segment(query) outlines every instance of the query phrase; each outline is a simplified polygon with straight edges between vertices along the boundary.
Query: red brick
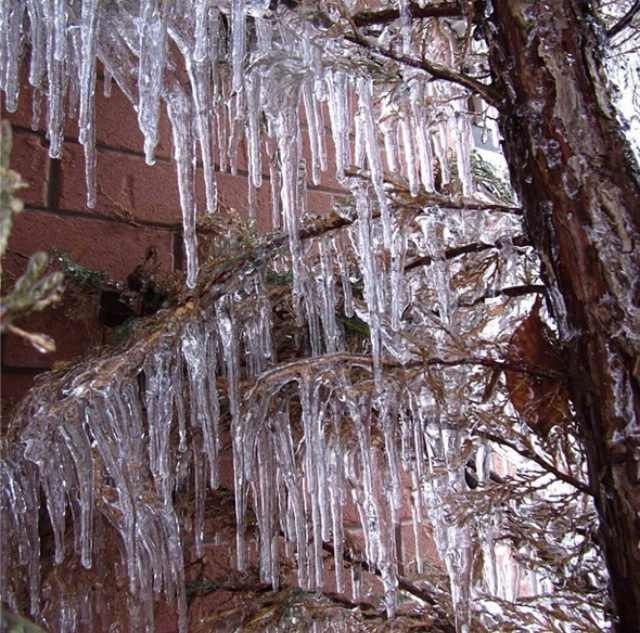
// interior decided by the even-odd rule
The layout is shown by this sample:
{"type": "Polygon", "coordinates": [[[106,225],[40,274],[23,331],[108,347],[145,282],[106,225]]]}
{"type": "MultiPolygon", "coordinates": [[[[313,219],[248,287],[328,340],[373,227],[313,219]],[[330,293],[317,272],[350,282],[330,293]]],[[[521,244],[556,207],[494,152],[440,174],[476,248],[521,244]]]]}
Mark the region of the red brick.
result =
{"type": "Polygon", "coordinates": [[[73,314],[77,305],[74,301],[67,299],[40,312],[32,314],[16,323],[20,328],[32,333],[41,333],[52,337],[56,345],[55,352],[42,354],[24,339],[12,333],[8,334],[2,350],[2,359],[4,364],[14,367],[49,368],[56,362],[67,362],[79,357],[93,347],[103,342],[104,329],[97,319],[97,314],[73,314]]]}
{"type": "Polygon", "coordinates": [[[307,207],[309,212],[320,215],[326,215],[332,210],[333,204],[333,195],[325,192],[313,190],[309,190],[307,194],[307,207]]]}
{"type": "MultiPolygon", "coordinates": [[[[0,388],[0,397],[2,418],[6,423],[6,417],[11,411],[16,403],[20,401],[32,386],[38,370],[26,369],[26,370],[3,367],[0,388]]],[[[8,335],[2,336],[2,347],[4,348],[8,335]]]]}
{"type": "Polygon", "coordinates": [[[149,247],[153,246],[157,249],[161,270],[171,271],[173,265],[172,246],[172,235],[168,230],[145,227],[136,227],[120,223],[72,217],[64,217],[45,212],[36,212],[26,211],[16,217],[9,243],[4,271],[14,276],[21,271],[28,256],[34,252],[57,250],[66,252],[77,262],[92,269],[105,272],[112,279],[124,279],[136,266],[142,262],[149,247]]]}
{"type": "Polygon", "coordinates": [[[11,154],[10,165],[13,170],[17,171],[28,185],[28,187],[19,191],[18,195],[26,205],[44,207],[47,203],[49,179],[50,160],[48,156],[48,149],[39,135],[27,132],[15,131],[13,135],[13,145],[11,154]]]}
{"type": "Polygon", "coordinates": [[[131,218],[153,222],[178,223],[181,218],[175,165],[158,161],[154,166],[148,166],[142,157],[109,150],[99,150],[97,164],[97,202],[94,211],[86,206],[86,192],[84,178],[84,159],[83,148],[76,144],[66,143],[60,172],[58,206],[60,210],[84,211],[110,217],[131,218]]]}
{"type": "MultiPolygon", "coordinates": [[[[93,269],[105,272],[109,279],[123,279],[145,258],[148,248],[152,246],[157,249],[161,269],[167,271],[172,270],[172,235],[169,231],[133,227],[112,222],[60,217],[51,214],[28,211],[17,217],[10,240],[4,269],[10,282],[6,287],[11,288],[14,281],[23,270],[28,256],[38,250],[50,251],[54,249],[68,253],[74,261],[93,269]]],[[[9,336],[2,350],[3,363],[15,367],[49,367],[54,362],[72,360],[102,340],[102,329],[91,306],[83,306],[68,296],[63,302],[40,313],[36,313],[16,324],[28,331],[45,333],[53,337],[57,345],[56,353],[42,355],[19,337],[9,336]]]]}

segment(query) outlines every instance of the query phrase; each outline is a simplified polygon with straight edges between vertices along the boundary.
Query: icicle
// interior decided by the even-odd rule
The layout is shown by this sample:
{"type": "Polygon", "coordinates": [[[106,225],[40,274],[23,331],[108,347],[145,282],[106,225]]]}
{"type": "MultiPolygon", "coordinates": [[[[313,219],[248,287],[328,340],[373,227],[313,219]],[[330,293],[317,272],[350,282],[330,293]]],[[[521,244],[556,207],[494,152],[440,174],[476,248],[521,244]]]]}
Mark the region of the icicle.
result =
{"type": "Polygon", "coordinates": [[[55,563],[59,564],[63,562],[65,554],[64,538],[66,510],[65,489],[63,471],[64,460],[60,448],[56,442],[51,445],[43,443],[43,438],[38,437],[28,441],[24,456],[38,465],[43,489],[44,489],[47,508],[54,538],[54,545],[55,549],[54,558],[55,563]]]}
{"type": "Polygon", "coordinates": [[[216,392],[211,393],[213,381],[209,379],[209,364],[211,360],[206,353],[213,348],[208,343],[209,334],[205,330],[202,324],[198,319],[186,324],[182,334],[181,349],[187,370],[189,386],[191,421],[192,427],[199,427],[202,432],[203,449],[207,456],[210,476],[210,488],[215,489],[218,484],[218,422],[219,410],[216,392]]]}
{"type": "Polygon", "coordinates": [[[227,377],[229,404],[232,419],[231,428],[234,470],[236,523],[236,550],[237,566],[240,571],[244,571],[247,565],[245,534],[246,488],[244,459],[243,430],[240,417],[239,382],[239,362],[238,339],[233,311],[233,304],[230,297],[225,297],[217,303],[217,310],[218,330],[223,349],[227,377]]]}
{"type": "Polygon", "coordinates": [[[230,173],[235,176],[238,172],[238,158],[240,145],[245,131],[245,119],[244,91],[242,91],[229,100],[228,107],[230,134],[228,142],[228,152],[230,173]]]}
{"type": "Polygon", "coordinates": [[[373,565],[379,570],[385,593],[385,602],[388,616],[393,617],[395,611],[397,584],[397,569],[388,545],[380,512],[381,506],[375,490],[374,483],[377,479],[376,470],[371,441],[371,404],[368,396],[361,396],[357,401],[347,400],[350,414],[358,442],[358,453],[361,464],[361,468],[357,480],[360,484],[361,492],[358,499],[359,511],[361,515],[363,529],[368,538],[368,562],[373,565]]]}
{"type": "Polygon", "coordinates": [[[348,163],[347,152],[348,129],[347,98],[347,81],[346,76],[343,72],[337,71],[332,72],[328,70],[326,78],[329,88],[329,108],[331,123],[332,136],[335,149],[337,179],[341,181],[344,177],[344,171],[348,163]]]}
{"type": "Polygon", "coordinates": [[[372,348],[372,354],[374,366],[374,374],[377,385],[380,386],[382,377],[381,356],[381,344],[379,304],[379,283],[371,237],[371,211],[367,188],[359,181],[355,181],[355,193],[358,218],[358,243],[365,288],[365,298],[367,303],[369,318],[369,325],[372,348]]]}
{"type": "MultiPolygon", "coordinates": [[[[90,428],[107,473],[113,481],[113,486],[117,494],[117,503],[115,504],[121,515],[121,524],[117,526],[125,550],[125,561],[128,573],[130,594],[135,595],[138,587],[135,525],[136,521],[135,501],[132,494],[130,478],[128,472],[129,464],[119,457],[119,451],[126,453],[131,447],[124,448],[127,440],[119,426],[119,416],[126,411],[120,394],[126,390],[120,385],[109,385],[101,392],[96,394],[96,400],[85,412],[85,424],[90,428]]],[[[136,463],[136,454],[127,455],[133,468],[136,463]]],[[[126,412],[121,423],[126,426],[130,419],[126,412]]],[[[135,433],[137,429],[133,428],[131,432],[135,433]]]]}
{"type": "Polygon", "coordinates": [[[219,159],[219,168],[221,172],[226,172],[228,169],[228,137],[227,114],[227,107],[225,103],[221,101],[218,104],[215,111],[216,123],[216,133],[218,141],[219,159]]]}
{"type": "Polygon", "coordinates": [[[278,461],[289,496],[290,512],[293,516],[293,521],[295,528],[297,560],[297,579],[299,586],[305,589],[310,589],[310,581],[307,569],[307,545],[308,537],[300,478],[295,459],[295,450],[288,416],[284,411],[275,416],[274,421],[276,436],[275,447],[278,454],[278,461]]]}
{"type": "MultiPolygon", "coordinates": [[[[314,82],[314,78],[306,78],[302,85],[302,94],[308,130],[308,135],[311,152],[311,180],[314,185],[320,185],[320,172],[323,167],[324,145],[324,131],[320,125],[318,108],[313,89],[314,82]]],[[[314,56],[314,48],[307,33],[304,33],[302,39],[304,63],[308,65],[312,65],[314,56]]]]}
{"type": "Polygon", "coordinates": [[[418,153],[421,181],[423,186],[427,192],[434,192],[433,153],[431,145],[431,135],[428,124],[428,116],[423,105],[424,97],[424,88],[423,84],[418,76],[415,74],[410,84],[411,122],[414,132],[418,153]]]}
{"type": "Polygon", "coordinates": [[[59,28],[60,17],[53,10],[65,9],[61,0],[57,0],[58,5],[54,6],[48,3],[44,5],[45,9],[44,22],[46,26],[46,55],[48,90],[48,119],[49,157],[54,158],[60,158],[63,135],[64,116],[63,111],[64,87],[64,61],[57,60],[54,53],[60,35],[54,27],[54,23],[59,28]]]}
{"type": "Polygon", "coordinates": [[[397,121],[389,115],[389,118],[381,123],[387,168],[392,174],[399,174],[399,165],[397,139],[397,121]]]}
{"type": "Polygon", "coordinates": [[[193,52],[193,60],[197,63],[202,63],[207,59],[209,46],[208,20],[209,0],[195,0],[195,35],[194,33],[195,44],[193,52]]]}
{"type": "Polygon", "coordinates": [[[448,146],[448,128],[446,120],[441,118],[438,122],[435,138],[434,137],[436,153],[440,167],[441,179],[441,183],[443,186],[450,183],[451,174],[447,152],[448,146]]]}
{"type": "Polygon", "coordinates": [[[270,133],[265,142],[266,152],[269,159],[269,170],[271,197],[272,223],[274,230],[279,229],[282,221],[281,212],[281,199],[280,194],[282,185],[278,159],[277,146],[270,133]]]}
{"type": "Polygon", "coordinates": [[[66,58],[66,41],[67,35],[66,31],[67,21],[66,3],[65,0],[53,0],[53,57],[56,62],[64,62],[66,58]]]}
{"type": "MultiPolygon", "coordinates": [[[[44,76],[46,68],[47,49],[46,34],[43,12],[43,8],[39,0],[27,0],[27,7],[30,24],[30,40],[31,54],[29,68],[29,82],[32,87],[42,89],[44,76]]],[[[10,3],[6,3],[7,8],[10,3]]]]}
{"type": "Polygon", "coordinates": [[[245,84],[247,107],[247,136],[248,142],[249,176],[250,180],[254,187],[259,188],[262,183],[262,169],[260,147],[260,127],[259,123],[260,111],[260,75],[256,72],[251,72],[246,77],[245,84]]]}
{"type": "Polygon", "coordinates": [[[112,94],[112,90],[113,76],[110,70],[105,67],[104,69],[103,90],[103,94],[105,98],[110,98],[112,94]]]}
{"type": "Polygon", "coordinates": [[[165,504],[170,504],[173,490],[172,474],[169,465],[169,441],[173,416],[173,375],[170,369],[171,353],[175,350],[159,348],[154,354],[145,368],[145,403],[149,425],[149,463],[158,495],[163,499],[165,504]]]}
{"type": "Polygon", "coordinates": [[[412,17],[410,0],[399,0],[400,27],[402,40],[402,51],[405,56],[411,53],[411,35],[412,17]]]}
{"type": "Polygon", "coordinates": [[[202,558],[204,554],[203,542],[204,538],[205,493],[206,493],[203,470],[204,465],[202,461],[201,450],[194,440],[193,447],[193,470],[194,482],[195,500],[194,521],[193,528],[195,548],[195,553],[198,558],[202,558]]]}
{"type": "Polygon", "coordinates": [[[327,353],[334,353],[343,347],[336,320],[336,308],[335,285],[333,274],[333,266],[329,256],[329,251],[330,245],[327,240],[320,240],[319,244],[321,264],[321,276],[320,280],[322,288],[320,293],[322,305],[321,317],[323,328],[325,342],[325,346],[327,353]]]}
{"type": "Polygon", "coordinates": [[[275,471],[273,461],[273,449],[271,445],[270,438],[262,436],[257,443],[257,462],[258,480],[256,509],[259,528],[259,548],[260,576],[261,582],[277,587],[278,581],[278,573],[273,556],[274,552],[273,542],[277,537],[275,533],[273,520],[275,499],[273,492],[275,488],[275,471]]]}
{"type": "Polygon", "coordinates": [[[95,73],[96,51],[96,32],[98,28],[98,0],[84,0],[82,6],[80,31],[81,39],[81,53],[79,78],[80,94],[79,127],[79,142],[84,146],[85,158],[85,169],[87,193],[87,205],[90,209],[95,207],[96,199],[96,168],[94,114],[95,73]]]}
{"type": "Polygon", "coordinates": [[[183,240],[187,263],[187,270],[186,283],[189,288],[194,288],[196,284],[198,271],[197,252],[196,219],[196,207],[194,198],[192,149],[193,145],[191,126],[191,109],[188,100],[185,95],[179,88],[175,88],[167,97],[168,112],[172,127],[173,143],[173,155],[177,165],[179,192],[183,224],[183,240]]]}
{"type": "Polygon", "coordinates": [[[392,221],[384,187],[383,173],[379,149],[376,138],[376,127],[372,103],[373,79],[360,79],[358,86],[359,101],[368,163],[371,174],[371,179],[381,213],[384,246],[388,249],[391,247],[392,221]]]}
{"type": "Polygon", "coordinates": [[[158,140],[158,127],[160,99],[163,90],[166,56],[167,14],[169,3],[158,0],[142,0],[140,10],[139,33],[139,59],[138,82],[139,95],[138,110],[138,122],[145,139],[144,144],[145,160],[150,166],[155,163],[154,153],[158,140]]]}
{"type": "Polygon", "coordinates": [[[5,106],[8,112],[15,112],[18,106],[19,84],[18,64],[21,56],[22,42],[22,25],[25,9],[25,0],[14,0],[10,2],[5,2],[0,10],[0,25],[4,26],[0,35],[0,71],[4,71],[0,77],[0,89],[5,91],[5,106]]]}
{"type": "Polygon", "coordinates": [[[194,58],[194,50],[198,45],[198,40],[193,41],[176,28],[169,26],[170,37],[175,41],[183,56],[190,82],[193,104],[194,120],[203,168],[203,175],[205,186],[206,208],[208,213],[213,213],[217,208],[217,192],[212,155],[212,134],[210,118],[211,105],[212,101],[211,95],[212,91],[210,69],[205,59],[197,62],[194,58]]]}
{"type": "Polygon", "coordinates": [[[402,312],[406,303],[405,290],[404,265],[407,246],[407,239],[406,232],[400,227],[394,232],[391,253],[391,270],[390,274],[391,288],[391,328],[395,331],[399,332],[402,312]]]}
{"type": "Polygon", "coordinates": [[[299,394],[302,413],[302,421],[306,443],[305,450],[305,462],[304,466],[306,487],[311,508],[313,541],[311,559],[313,574],[312,590],[320,590],[323,584],[322,545],[321,506],[321,495],[325,486],[324,475],[324,459],[318,425],[317,402],[312,392],[313,388],[308,378],[304,376],[299,386],[299,394]]]}
{"type": "Polygon", "coordinates": [[[390,479],[390,493],[388,499],[389,506],[391,510],[391,521],[394,527],[400,525],[400,512],[402,508],[402,493],[400,477],[400,468],[398,459],[395,421],[397,417],[397,394],[394,389],[389,389],[380,396],[378,417],[383,430],[385,451],[384,451],[387,462],[387,468],[390,479]]]}
{"type": "Polygon", "coordinates": [[[233,77],[232,85],[234,92],[239,93],[243,87],[243,82],[244,60],[246,52],[246,44],[245,25],[246,15],[245,0],[231,0],[231,15],[232,47],[231,58],[233,77]]]}
{"type": "Polygon", "coordinates": [[[362,113],[359,111],[355,114],[354,121],[355,130],[354,137],[354,165],[359,169],[364,169],[366,153],[366,141],[363,117],[362,113]]]}
{"type": "Polygon", "coordinates": [[[460,111],[455,114],[454,126],[455,124],[455,146],[456,150],[458,174],[462,188],[462,192],[464,196],[472,196],[474,192],[474,186],[471,165],[471,161],[470,150],[473,146],[472,131],[467,115],[460,111]]]}
{"type": "Polygon", "coordinates": [[[340,442],[340,418],[334,409],[332,417],[334,442],[328,447],[328,464],[327,483],[329,491],[332,525],[336,587],[337,593],[343,593],[345,590],[343,574],[344,562],[344,545],[343,514],[345,481],[344,468],[344,454],[340,442]]]}
{"type": "Polygon", "coordinates": [[[349,276],[349,266],[342,244],[342,240],[341,236],[337,235],[332,238],[333,247],[336,254],[337,263],[339,268],[344,299],[344,313],[347,318],[352,318],[354,314],[353,303],[353,296],[350,277],[349,276]]]}
{"type": "Polygon", "coordinates": [[[400,122],[399,126],[402,140],[402,146],[406,172],[409,183],[410,192],[412,196],[417,196],[419,190],[418,177],[418,166],[416,161],[414,141],[409,110],[406,104],[403,104],[400,116],[400,122]]]}
{"type": "Polygon", "coordinates": [[[80,512],[80,523],[81,564],[88,570],[92,567],[94,497],[93,480],[93,460],[89,440],[81,425],[82,419],[67,420],[60,426],[59,431],[63,438],[74,462],[76,471],[79,490],[80,512]]]}

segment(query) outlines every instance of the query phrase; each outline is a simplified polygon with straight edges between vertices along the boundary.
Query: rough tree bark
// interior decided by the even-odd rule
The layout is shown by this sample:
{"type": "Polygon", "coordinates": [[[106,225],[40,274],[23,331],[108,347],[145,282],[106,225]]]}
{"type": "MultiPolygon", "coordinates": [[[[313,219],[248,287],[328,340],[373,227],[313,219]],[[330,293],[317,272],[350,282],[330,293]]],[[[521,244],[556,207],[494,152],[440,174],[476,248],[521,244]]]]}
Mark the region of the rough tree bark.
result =
{"type": "Polygon", "coordinates": [[[528,234],[539,253],[563,340],[571,393],[588,457],[589,474],[600,519],[599,536],[610,574],[610,592],[617,615],[616,631],[640,632],[640,189],[638,169],[613,112],[602,68],[602,30],[597,25],[587,0],[502,0],[493,3],[493,12],[484,26],[490,49],[490,63],[495,85],[501,90],[500,125],[512,180],[523,202],[528,234]]]}

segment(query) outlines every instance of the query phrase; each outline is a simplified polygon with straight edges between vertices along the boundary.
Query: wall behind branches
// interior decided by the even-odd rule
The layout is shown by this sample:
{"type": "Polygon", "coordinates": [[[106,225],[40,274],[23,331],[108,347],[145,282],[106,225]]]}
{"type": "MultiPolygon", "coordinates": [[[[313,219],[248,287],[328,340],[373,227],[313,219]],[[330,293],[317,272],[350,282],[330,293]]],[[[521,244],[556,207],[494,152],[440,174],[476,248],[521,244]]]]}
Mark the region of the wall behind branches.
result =
{"type": "MultiPolygon", "coordinates": [[[[24,269],[29,255],[39,250],[65,252],[74,262],[105,275],[105,279],[123,282],[134,269],[143,262],[151,250],[156,253],[154,271],[165,276],[182,270],[183,260],[180,211],[175,167],[171,160],[171,132],[166,114],[162,116],[156,164],[150,167],[144,162],[143,141],[133,107],[114,82],[110,97],[105,97],[103,80],[96,84],[97,202],[93,210],[86,206],[83,149],[79,143],[76,120],[68,120],[65,127],[65,141],[61,160],[49,158],[46,136],[46,104],[43,100],[37,129],[33,130],[33,91],[24,77],[22,84],[19,106],[15,113],[8,113],[2,103],[1,116],[9,120],[13,128],[13,146],[11,165],[30,186],[22,192],[26,210],[16,218],[3,268],[3,287],[9,289],[24,269]]],[[[37,374],[59,363],[69,362],[108,340],[112,332],[103,325],[97,305],[80,305],[68,296],[61,303],[18,323],[29,331],[44,332],[54,337],[58,349],[52,354],[41,354],[17,337],[9,335],[2,336],[2,410],[5,414],[27,391],[37,374]]],[[[216,173],[221,210],[234,210],[246,218],[249,209],[245,143],[240,147],[238,174],[216,173]]],[[[341,190],[334,178],[335,166],[330,165],[319,187],[309,184],[308,209],[314,213],[325,213],[331,208],[333,196],[341,190]]],[[[268,163],[265,159],[266,180],[257,193],[256,225],[259,232],[271,229],[270,187],[268,180],[268,163]]],[[[197,193],[199,209],[204,210],[205,200],[201,169],[199,167],[197,193]]]]}

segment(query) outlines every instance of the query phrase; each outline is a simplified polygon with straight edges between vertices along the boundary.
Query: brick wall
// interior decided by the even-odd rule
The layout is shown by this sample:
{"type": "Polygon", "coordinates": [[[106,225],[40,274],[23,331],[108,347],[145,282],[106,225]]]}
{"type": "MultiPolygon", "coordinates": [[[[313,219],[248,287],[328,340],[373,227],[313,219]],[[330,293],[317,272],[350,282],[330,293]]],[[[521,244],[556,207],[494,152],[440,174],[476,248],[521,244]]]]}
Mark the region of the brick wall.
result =
{"type": "MultiPolygon", "coordinates": [[[[3,266],[3,287],[6,291],[23,270],[30,254],[39,250],[65,252],[77,263],[103,273],[112,281],[124,280],[143,260],[151,247],[157,252],[157,266],[160,273],[180,271],[183,261],[177,182],[171,155],[171,134],[167,116],[163,113],[160,124],[160,138],[155,166],[146,165],[142,151],[143,141],[132,106],[114,83],[110,98],[104,97],[102,81],[96,87],[97,173],[97,203],[94,210],[86,207],[83,147],[77,142],[77,121],[67,120],[62,160],[48,158],[48,144],[44,131],[46,124],[46,102],[42,102],[42,117],[37,131],[32,130],[32,90],[23,80],[18,110],[14,113],[0,112],[12,124],[14,141],[11,164],[30,186],[21,194],[27,208],[16,219],[3,266]]],[[[71,361],[107,339],[109,332],[101,322],[95,304],[78,306],[78,299],[67,298],[61,303],[18,324],[27,330],[48,333],[57,341],[56,353],[42,355],[13,335],[2,336],[2,405],[5,412],[27,391],[36,375],[56,363],[71,361]]],[[[240,147],[239,174],[217,173],[220,201],[223,207],[235,209],[245,216],[248,211],[248,192],[245,145],[240,147]]],[[[341,191],[334,177],[335,166],[330,164],[320,187],[309,186],[308,207],[311,212],[324,213],[331,207],[334,194],[341,191]]],[[[264,160],[265,181],[257,196],[257,228],[262,231],[270,229],[271,219],[268,162],[264,160]]],[[[204,209],[204,188],[200,177],[197,188],[199,207],[204,209]]],[[[329,162],[332,162],[333,147],[327,134],[329,162]]]]}

